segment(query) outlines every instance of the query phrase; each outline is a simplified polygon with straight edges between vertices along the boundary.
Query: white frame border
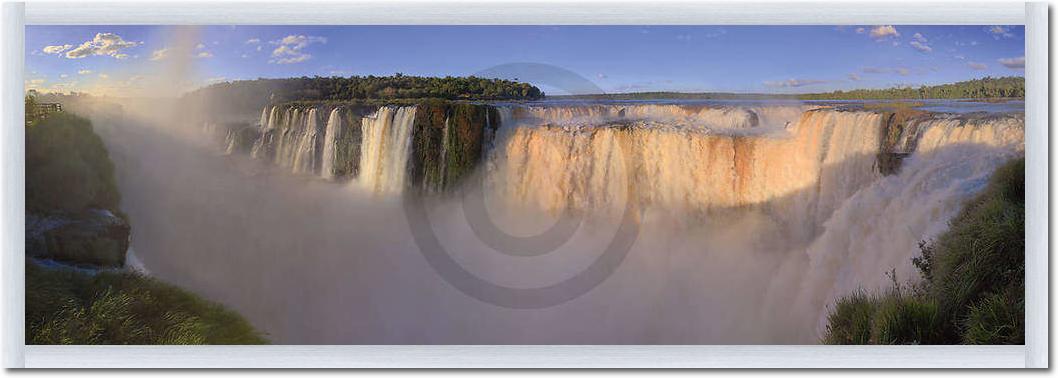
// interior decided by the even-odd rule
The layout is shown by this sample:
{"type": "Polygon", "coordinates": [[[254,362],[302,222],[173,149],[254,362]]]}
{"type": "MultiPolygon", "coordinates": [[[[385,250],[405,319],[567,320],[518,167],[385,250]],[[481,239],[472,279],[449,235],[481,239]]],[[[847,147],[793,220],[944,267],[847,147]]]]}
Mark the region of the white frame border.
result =
{"type": "Polygon", "coordinates": [[[604,2],[492,3],[450,1],[446,2],[272,3],[121,3],[122,12],[109,12],[107,3],[3,3],[3,129],[0,133],[0,166],[4,181],[0,235],[3,239],[4,367],[173,367],[196,368],[225,367],[564,367],[666,367],[677,368],[700,367],[1003,367],[1048,368],[1048,329],[1048,226],[1048,4],[1038,3],[770,3],[766,4],[675,2],[651,3],[604,2]],[[127,346],[24,346],[24,144],[23,115],[24,24],[656,24],[1026,24],[1026,213],[1026,346],[566,346],[127,346]]]}

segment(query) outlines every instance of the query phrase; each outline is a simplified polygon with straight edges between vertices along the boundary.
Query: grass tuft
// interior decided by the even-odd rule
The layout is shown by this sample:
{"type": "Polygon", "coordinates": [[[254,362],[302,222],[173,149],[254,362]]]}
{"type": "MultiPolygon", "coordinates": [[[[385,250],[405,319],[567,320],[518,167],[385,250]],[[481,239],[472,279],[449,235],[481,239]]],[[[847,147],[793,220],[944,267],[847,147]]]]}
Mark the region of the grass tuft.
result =
{"type": "Polygon", "coordinates": [[[102,272],[92,275],[73,271],[45,269],[31,262],[26,264],[26,304],[27,344],[60,344],[69,345],[92,344],[131,345],[169,344],[263,344],[267,341],[252,328],[247,321],[235,313],[186,291],[149,277],[127,272],[102,272]]]}

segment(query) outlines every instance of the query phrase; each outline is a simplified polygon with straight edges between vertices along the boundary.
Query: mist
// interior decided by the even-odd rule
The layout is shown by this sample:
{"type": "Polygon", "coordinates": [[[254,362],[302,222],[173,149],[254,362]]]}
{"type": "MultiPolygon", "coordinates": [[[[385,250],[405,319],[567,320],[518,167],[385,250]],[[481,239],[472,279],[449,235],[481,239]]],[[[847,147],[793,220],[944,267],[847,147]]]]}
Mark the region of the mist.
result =
{"type": "MultiPolygon", "coordinates": [[[[878,116],[866,113],[778,109],[763,116],[771,132],[749,136],[739,128],[673,133],[655,124],[677,122],[654,112],[643,116],[641,127],[570,132],[568,127],[524,127],[508,116],[478,175],[485,186],[426,196],[429,221],[442,246],[466,271],[495,284],[515,288],[544,287],[574,276],[592,264],[618,231],[621,209],[632,209],[637,228],[633,245],[613,274],[585,294],[550,307],[522,309],[485,302],[462,292],[430,265],[423,253],[411,231],[399,188],[380,159],[379,176],[337,182],[238,154],[228,154],[198,125],[193,106],[175,99],[142,98],[117,101],[121,108],[85,103],[73,110],[91,117],[115,161],[123,208],[132,223],[132,249],[150,274],[236,310],[276,344],[810,344],[819,342],[830,302],[857,289],[878,290],[889,283],[891,270],[903,281],[918,278],[910,262],[919,242],[940,233],[965,200],[981,189],[995,166],[1021,152],[1016,125],[980,120],[972,133],[939,119],[919,137],[919,149],[896,175],[882,176],[873,167],[878,141],[878,116]],[[553,240],[557,250],[533,258],[500,253],[482,241],[468,225],[464,201],[483,201],[497,227],[514,236],[534,236],[567,215],[579,225],[568,240],[553,240]]],[[[260,113],[221,115],[255,122],[260,113]]],[[[536,113],[528,119],[568,116],[536,113]]]]}

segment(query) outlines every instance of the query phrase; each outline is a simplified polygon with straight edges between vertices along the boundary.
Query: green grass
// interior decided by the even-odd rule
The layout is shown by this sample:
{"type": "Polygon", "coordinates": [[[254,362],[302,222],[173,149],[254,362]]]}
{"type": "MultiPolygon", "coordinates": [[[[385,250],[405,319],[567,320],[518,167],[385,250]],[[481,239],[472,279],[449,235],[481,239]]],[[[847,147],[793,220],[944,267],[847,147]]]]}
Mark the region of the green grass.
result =
{"type": "Polygon", "coordinates": [[[951,221],[949,230],[932,241],[920,244],[921,254],[912,261],[922,274],[923,281],[907,289],[897,285],[885,294],[875,295],[859,292],[839,299],[828,316],[827,330],[821,341],[830,344],[1024,344],[1024,159],[1020,158],[1008,163],[996,171],[985,191],[967,203],[962,211],[951,221]]]}
{"type": "Polygon", "coordinates": [[[92,275],[76,271],[47,269],[30,262],[26,264],[26,344],[60,344],[69,345],[92,344],[129,345],[173,344],[263,344],[268,342],[251,327],[247,321],[235,313],[186,291],[149,277],[127,272],[102,272],[92,275]]]}

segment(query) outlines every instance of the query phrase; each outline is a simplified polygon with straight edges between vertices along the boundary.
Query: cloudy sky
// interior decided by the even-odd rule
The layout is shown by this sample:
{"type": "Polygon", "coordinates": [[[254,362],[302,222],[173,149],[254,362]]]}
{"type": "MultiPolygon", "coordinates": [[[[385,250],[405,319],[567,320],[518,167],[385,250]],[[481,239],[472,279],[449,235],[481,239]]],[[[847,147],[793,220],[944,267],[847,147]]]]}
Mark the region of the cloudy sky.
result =
{"type": "MultiPolygon", "coordinates": [[[[1024,28],[1020,26],[933,26],[893,25],[833,26],[222,26],[192,27],[94,26],[28,26],[26,32],[26,88],[44,91],[77,91],[113,95],[136,95],[155,87],[188,89],[220,81],[265,77],[377,75],[403,74],[430,76],[467,76],[500,64],[528,62],[550,64],[579,73],[609,93],[648,91],[714,91],[792,93],[944,83],[988,76],[1024,75],[1024,28]]],[[[542,86],[546,93],[562,94],[556,89],[542,86]]]]}

